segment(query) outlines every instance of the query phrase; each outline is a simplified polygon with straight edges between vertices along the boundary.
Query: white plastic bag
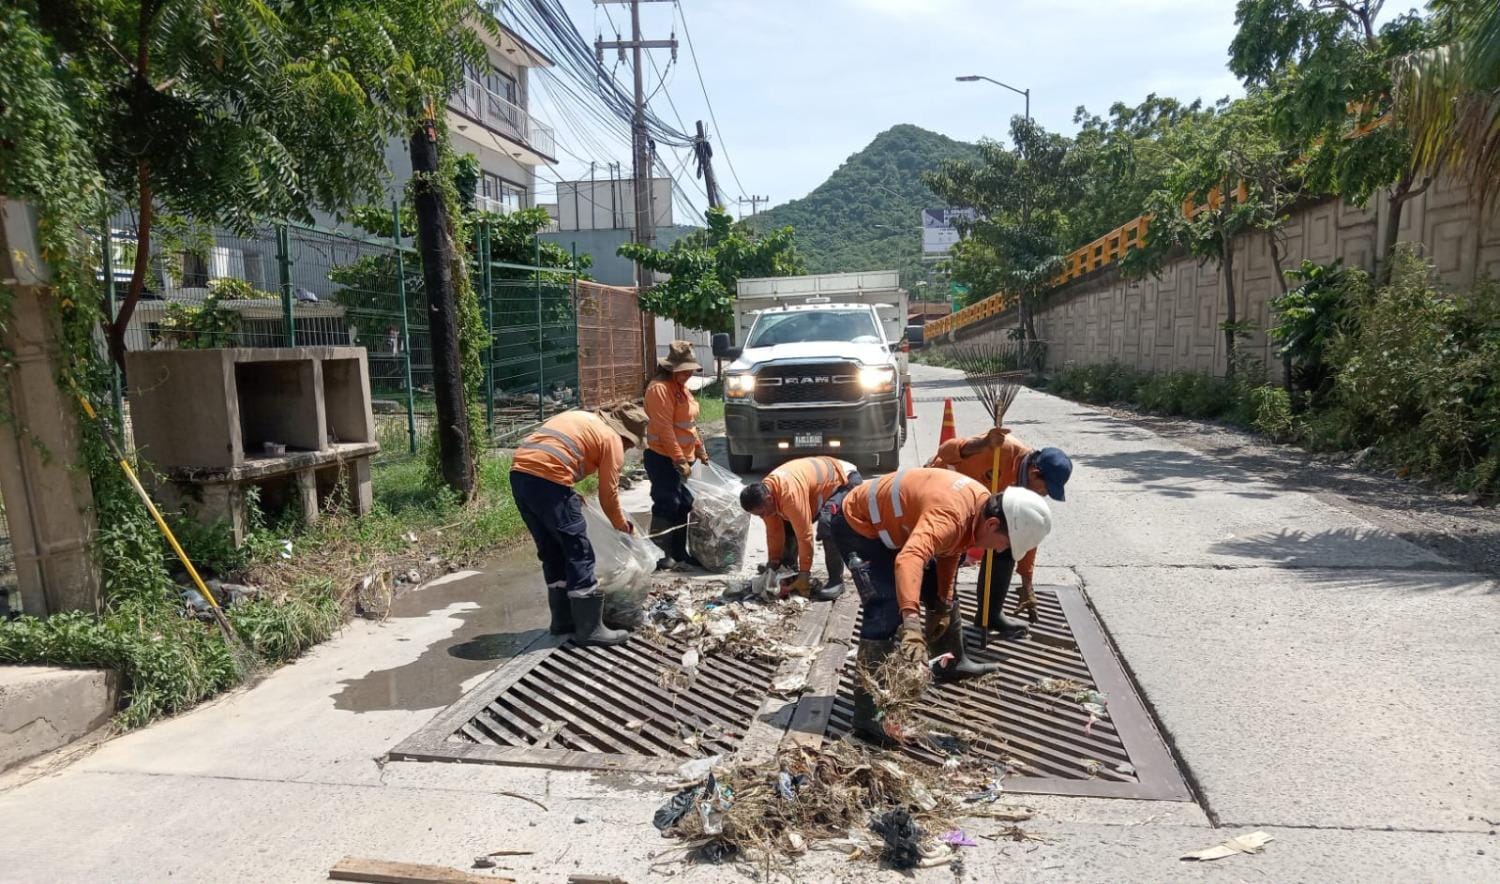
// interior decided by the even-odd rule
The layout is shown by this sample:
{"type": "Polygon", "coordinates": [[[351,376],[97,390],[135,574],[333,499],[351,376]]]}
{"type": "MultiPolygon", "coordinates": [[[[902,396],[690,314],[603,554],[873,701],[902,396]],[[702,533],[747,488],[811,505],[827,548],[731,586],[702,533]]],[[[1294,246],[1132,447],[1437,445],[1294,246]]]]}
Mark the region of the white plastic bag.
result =
{"type": "Polygon", "coordinates": [[[594,501],[585,500],[583,510],[588,536],[595,554],[595,574],[598,585],[605,597],[603,620],[610,628],[637,629],[644,623],[643,604],[652,587],[652,577],[657,561],[665,555],[656,544],[639,534],[630,535],[617,530],[594,501]]]}
{"type": "Polygon", "coordinates": [[[685,484],[694,497],[694,505],[688,535],[690,552],[709,570],[720,572],[734,571],[743,564],[750,519],[750,515],[740,506],[739,496],[743,486],[736,475],[711,462],[695,464],[685,484]]]}

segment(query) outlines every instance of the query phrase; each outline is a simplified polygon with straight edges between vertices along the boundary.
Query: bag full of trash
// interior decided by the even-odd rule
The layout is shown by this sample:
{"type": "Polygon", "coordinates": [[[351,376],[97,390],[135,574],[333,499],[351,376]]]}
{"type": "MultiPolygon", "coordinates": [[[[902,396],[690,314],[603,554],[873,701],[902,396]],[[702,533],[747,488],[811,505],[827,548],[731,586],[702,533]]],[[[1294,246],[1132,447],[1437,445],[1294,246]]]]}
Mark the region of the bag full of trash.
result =
{"type": "Polygon", "coordinates": [[[718,572],[733,572],[743,563],[751,516],[738,504],[742,485],[737,476],[713,463],[694,465],[685,483],[695,498],[688,534],[690,551],[707,569],[718,572]]]}
{"type": "Polygon", "coordinates": [[[635,630],[643,625],[645,618],[643,606],[652,587],[652,578],[656,563],[664,554],[658,546],[640,534],[626,534],[616,529],[594,501],[585,501],[583,510],[588,536],[595,554],[595,576],[605,597],[603,620],[611,628],[635,630]]]}

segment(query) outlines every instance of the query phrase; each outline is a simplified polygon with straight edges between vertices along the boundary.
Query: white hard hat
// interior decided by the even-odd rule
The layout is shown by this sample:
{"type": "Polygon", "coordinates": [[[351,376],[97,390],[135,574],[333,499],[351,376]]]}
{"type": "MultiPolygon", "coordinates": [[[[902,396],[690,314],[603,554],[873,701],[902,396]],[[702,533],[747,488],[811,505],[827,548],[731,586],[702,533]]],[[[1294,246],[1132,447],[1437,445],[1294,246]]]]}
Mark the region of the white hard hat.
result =
{"type": "Polygon", "coordinates": [[[1051,528],[1050,510],[1045,498],[1026,488],[1012,485],[1003,492],[1002,509],[1007,524],[1010,547],[1013,559],[1017,561],[1040,545],[1050,532],[1051,528]]]}

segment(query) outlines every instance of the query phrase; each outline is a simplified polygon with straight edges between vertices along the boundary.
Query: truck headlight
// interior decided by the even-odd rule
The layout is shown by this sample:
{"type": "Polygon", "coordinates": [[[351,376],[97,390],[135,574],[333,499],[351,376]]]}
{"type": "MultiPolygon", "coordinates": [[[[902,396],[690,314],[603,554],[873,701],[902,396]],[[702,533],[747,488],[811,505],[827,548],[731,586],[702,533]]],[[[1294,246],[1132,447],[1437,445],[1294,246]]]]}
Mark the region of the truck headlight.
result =
{"type": "Polygon", "coordinates": [[[868,392],[891,392],[894,387],[895,370],[891,367],[864,367],[859,370],[859,381],[862,389],[868,392]]]}
{"type": "Polygon", "coordinates": [[[726,375],[726,398],[746,398],[754,391],[756,378],[753,374],[744,373],[726,375]]]}

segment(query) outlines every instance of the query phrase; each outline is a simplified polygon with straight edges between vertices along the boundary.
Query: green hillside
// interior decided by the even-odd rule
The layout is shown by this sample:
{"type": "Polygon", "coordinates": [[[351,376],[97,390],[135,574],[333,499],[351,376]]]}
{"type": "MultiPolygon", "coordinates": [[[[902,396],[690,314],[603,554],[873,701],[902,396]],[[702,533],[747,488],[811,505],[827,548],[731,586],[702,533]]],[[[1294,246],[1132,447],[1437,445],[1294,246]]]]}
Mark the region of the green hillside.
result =
{"type": "Polygon", "coordinates": [[[806,196],[760,213],[752,220],[760,231],[787,225],[795,227],[797,244],[811,272],[827,272],[899,269],[908,289],[918,280],[931,278],[920,259],[920,210],[942,204],[920,181],[921,173],[935,168],[946,159],[977,157],[974,146],[913,125],[900,124],[879,134],[871,143],[840,165],[829,178],[806,196]]]}

